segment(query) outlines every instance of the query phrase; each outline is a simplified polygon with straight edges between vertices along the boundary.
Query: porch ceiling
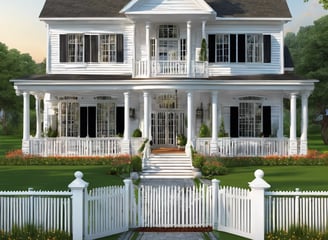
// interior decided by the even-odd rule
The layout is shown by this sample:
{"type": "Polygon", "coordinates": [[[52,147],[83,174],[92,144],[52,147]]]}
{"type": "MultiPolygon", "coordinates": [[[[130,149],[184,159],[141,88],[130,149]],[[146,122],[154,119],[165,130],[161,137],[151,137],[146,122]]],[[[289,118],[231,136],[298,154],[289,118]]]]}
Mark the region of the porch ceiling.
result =
{"type": "Polygon", "coordinates": [[[17,79],[11,80],[14,84],[17,94],[20,94],[25,91],[39,93],[51,92],[64,93],[77,93],[92,94],[96,92],[97,94],[106,93],[109,91],[139,91],[165,89],[173,89],[189,91],[214,91],[226,90],[248,91],[252,90],[259,91],[274,91],[289,92],[294,91],[298,92],[303,91],[312,91],[317,80],[305,79],[292,74],[274,75],[234,76],[218,76],[205,79],[172,78],[158,79],[154,78],[148,79],[135,79],[130,76],[96,75],[72,75],[70,74],[64,75],[50,74],[52,75],[34,76],[24,79],[17,79]]]}

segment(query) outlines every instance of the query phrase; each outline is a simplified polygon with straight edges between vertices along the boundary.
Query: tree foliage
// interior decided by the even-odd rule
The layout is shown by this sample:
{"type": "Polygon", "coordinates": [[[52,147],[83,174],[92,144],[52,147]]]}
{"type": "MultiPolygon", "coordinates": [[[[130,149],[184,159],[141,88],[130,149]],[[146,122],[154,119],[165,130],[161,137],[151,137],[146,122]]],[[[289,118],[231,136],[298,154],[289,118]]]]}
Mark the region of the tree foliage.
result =
{"type": "Polygon", "coordinates": [[[10,49],[4,44],[0,42],[0,112],[1,110],[0,119],[0,129],[3,134],[10,134],[14,130],[20,129],[21,122],[22,106],[22,98],[17,97],[14,90],[13,85],[9,80],[34,74],[40,72],[40,68],[33,60],[29,54],[21,54],[18,50],[14,49],[10,49]]]}
{"type": "MultiPolygon", "coordinates": [[[[319,3],[323,5],[324,9],[328,9],[328,0],[319,0],[319,3]]],[[[308,2],[310,0],[304,0],[304,2],[308,2]]]]}
{"type": "Polygon", "coordinates": [[[315,21],[314,25],[301,28],[297,34],[292,33],[288,33],[285,38],[285,44],[289,47],[294,63],[296,73],[305,76],[310,79],[317,79],[321,81],[315,85],[315,89],[309,100],[311,107],[315,109],[318,114],[322,114],[323,118],[321,122],[321,133],[324,143],[328,145],[328,116],[326,116],[326,109],[328,109],[328,51],[328,15],[315,21]]]}

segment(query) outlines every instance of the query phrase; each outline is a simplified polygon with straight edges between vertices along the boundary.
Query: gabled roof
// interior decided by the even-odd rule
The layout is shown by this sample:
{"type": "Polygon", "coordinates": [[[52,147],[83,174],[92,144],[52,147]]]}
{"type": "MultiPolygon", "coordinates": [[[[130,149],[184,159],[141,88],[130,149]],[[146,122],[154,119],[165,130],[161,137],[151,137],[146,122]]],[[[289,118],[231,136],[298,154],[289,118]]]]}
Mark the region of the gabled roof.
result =
{"type": "MultiPolygon", "coordinates": [[[[126,5],[130,3],[130,0],[46,0],[45,4],[40,14],[40,18],[101,18],[124,17],[124,14],[120,13],[120,12],[126,5]]],[[[218,17],[247,18],[290,18],[291,16],[286,0],[204,0],[217,14],[218,17]]],[[[137,2],[139,1],[131,0],[137,2]]]]}
{"type": "Polygon", "coordinates": [[[120,13],[120,10],[131,0],[46,0],[46,1],[42,10],[39,17],[42,18],[100,18],[121,17],[125,17],[125,15],[120,13]]]}
{"type": "Polygon", "coordinates": [[[291,18],[291,16],[286,0],[205,0],[213,9],[217,13],[217,17],[223,17],[244,18],[291,18]]]}

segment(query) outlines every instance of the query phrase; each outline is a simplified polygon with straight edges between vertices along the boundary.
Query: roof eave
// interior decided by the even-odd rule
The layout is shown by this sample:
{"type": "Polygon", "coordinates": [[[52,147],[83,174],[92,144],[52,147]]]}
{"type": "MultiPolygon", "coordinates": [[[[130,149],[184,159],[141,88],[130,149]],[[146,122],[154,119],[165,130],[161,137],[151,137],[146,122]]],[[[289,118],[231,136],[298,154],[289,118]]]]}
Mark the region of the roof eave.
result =
{"type": "Polygon", "coordinates": [[[44,22],[51,21],[101,21],[118,20],[129,20],[125,17],[40,17],[39,20],[42,21],[46,21],[44,22]]]}
{"type": "Polygon", "coordinates": [[[272,17],[216,17],[216,20],[225,21],[282,21],[287,22],[292,20],[292,18],[282,17],[278,18],[272,17]]]}

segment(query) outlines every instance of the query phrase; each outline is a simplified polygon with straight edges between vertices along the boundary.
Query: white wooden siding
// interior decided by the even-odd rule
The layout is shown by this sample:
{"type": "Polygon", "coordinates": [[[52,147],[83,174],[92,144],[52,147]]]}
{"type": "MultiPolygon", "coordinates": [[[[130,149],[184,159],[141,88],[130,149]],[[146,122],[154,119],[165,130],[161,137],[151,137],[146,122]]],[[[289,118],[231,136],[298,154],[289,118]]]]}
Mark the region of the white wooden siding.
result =
{"type": "Polygon", "coordinates": [[[48,73],[53,74],[103,74],[126,75],[131,75],[132,71],[132,58],[134,50],[134,25],[132,24],[101,25],[91,24],[84,24],[83,23],[76,25],[51,25],[49,33],[50,49],[49,53],[51,60],[51,66],[48,73]],[[59,46],[59,38],[60,34],[67,34],[70,33],[100,34],[112,33],[117,34],[123,34],[124,42],[124,63],[60,63],[59,58],[60,51],[59,46]]]}
{"type": "MultiPolygon", "coordinates": [[[[83,21],[74,23],[53,23],[49,25],[49,48],[50,64],[48,74],[101,74],[132,75],[134,61],[139,60],[146,59],[146,53],[145,24],[141,23],[134,24],[127,21],[113,23],[109,21],[108,24],[100,23],[101,24],[82,22],[83,21]],[[120,33],[124,35],[124,63],[59,63],[59,35],[68,33],[82,33],[89,34],[112,33],[120,33]]],[[[283,35],[282,33],[283,29],[282,25],[273,22],[264,24],[257,24],[253,22],[238,22],[230,23],[218,20],[215,24],[206,24],[206,35],[222,33],[231,34],[259,33],[272,35],[271,46],[271,63],[209,63],[209,76],[240,75],[273,74],[281,74],[283,68],[282,53],[283,35]]],[[[195,60],[195,56],[196,48],[200,48],[202,35],[201,22],[192,22],[191,37],[191,61],[195,60]]],[[[181,22],[176,24],[178,25],[180,38],[186,38],[186,22],[181,22]]],[[[150,34],[150,38],[157,38],[157,34],[158,24],[151,24],[150,34]]]]}
{"type": "Polygon", "coordinates": [[[282,34],[281,33],[283,29],[281,25],[256,24],[252,23],[247,24],[243,23],[227,24],[220,23],[215,25],[207,25],[206,28],[207,34],[217,34],[221,33],[230,34],[245,34],[250,33],[267,34],[272,36],[271,41],[271,63],[209,63],[209,76],[242,75],[271,74],[281,74],[281,66],[283,63],[281,60],[281,49],[280,45],[283,44],[282,34]]]}

